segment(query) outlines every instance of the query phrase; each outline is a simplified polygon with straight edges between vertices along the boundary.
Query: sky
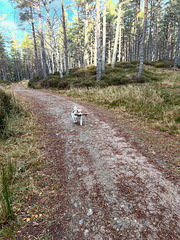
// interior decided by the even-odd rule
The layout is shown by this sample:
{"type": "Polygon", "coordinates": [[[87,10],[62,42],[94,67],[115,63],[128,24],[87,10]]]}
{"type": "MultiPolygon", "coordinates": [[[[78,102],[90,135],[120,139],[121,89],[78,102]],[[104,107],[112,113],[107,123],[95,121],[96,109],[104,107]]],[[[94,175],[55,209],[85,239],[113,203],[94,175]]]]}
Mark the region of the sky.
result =
{"type": "Polygon", "coordinates": [[[24,32],[22,30],[18,29],[17,15],[17,11],[13,8],[13,5],[9,2],[11,1],[5,0],[0,0],[0,16],[4,15],[5,14],[7,15],[5,20],[1,21],[0,22],[0,33],[2,33],[5,38],[5,39],[10,40],[10,36],[11,37],[13,32],[15,32],[15,34],[18,40],[21,41],[21,40],[24,36],[24,32]]]}
{"type": "MultiPolygon", "coordinates": [[[[0,22],[0,31],[6,40],[10,40],[11,37],[13,32],[15,33],[16,38],[17,38],[19,43],[21,43],[23,38],[24,38],[25,32],[18,27],[18,13],[16,9],[15,10],[13,6],[10,1],[11,0],[0,0],[0,17],[5,14],[7,15],[5,20],[1,21],[0,22]]],[[[71,17],[72,12],[71,10],[68,14],[69,18],[70,16],[72,21],[72,15],[71,17]]],[[[56,0],[57,6],[59,5],[60,7],[60,1],[58,0],[56,0]]],[[[64,0],[64,2],[65,6],[68,1],[68,3],[72,0],[65,1],[67,0],[64,0]]],[[[119,0],[113,0],[114,3],[118,1],[119,0]]]]}

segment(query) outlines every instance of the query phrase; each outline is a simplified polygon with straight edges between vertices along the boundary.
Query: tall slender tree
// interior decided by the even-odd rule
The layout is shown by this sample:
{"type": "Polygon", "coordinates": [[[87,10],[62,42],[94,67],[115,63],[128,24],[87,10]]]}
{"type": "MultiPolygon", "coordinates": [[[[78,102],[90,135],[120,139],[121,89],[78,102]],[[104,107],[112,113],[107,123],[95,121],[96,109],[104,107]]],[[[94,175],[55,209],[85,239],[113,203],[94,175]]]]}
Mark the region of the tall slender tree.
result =
{"type": "Polygon", "coordinates": [[[66,75],[69,75],[69,68],[68,59],[68,55],[67,40],[66,25],[65,17],[64,6],[63,0],[61,0],[62,17],[63,32],[64,36],[64,51],[65,59],[64,57],[65,65],[66,75]]]}
{"type": "Polygon", "coordinates": [[[144,18],[143,29],[143,33],[141,41],[140,57],[140,63],[138,75],[138,79],[140,79],[142,74],[143,69],[144,55],[144,51],[145,41],[146,35],[147,19],[148,4],[148,0],[145,0],[144,3],[144,18]]]}
{"type": "Polygon", "coordinates": [[[102,54],[102,72],[106,71],[105,70],[105,62],[106,46],[106,0],[103,0],[103,39],[102,54]]]}
{"type": "Polygon", "coordinates": [[[97,46],[97,75],[96,80],[99,81],[101,80],[101,52],[100,37],[100,0],[96,0],[96,18],[97,16],[96,21],[97,21],[96,24],[96,30],[97,46]]]}
{"type": "Polygon", "coordinates": [[[43,76],[44,78],[47,77],[47,73],[46,60],[45,48],[44,43],[44,38],[42,24],[42,17],[41,13],[40,0],[37,0],[38,17],[39,19],[39,30],[40,36],[41,50],[41,54],[42,70],[43,76]]]}
{"type": "Polygon", "coordinates": [[[174,63],[174,67],[176,70],[178,63],[178,56],[180,41],[180,21],[179,19],[179,24],[177,38],[176,49],[174,63]]]}
{"type": "Polygon", "coordinates": [[[116,61],[117,49],[117,48],[119,36],[119,32],[121,19],[122,15],[121,10],[122,10],[121,8],[122,2],[123,1],[119,0],[119,4],[118,15],[116,29],[115,41],[114,46],[112,60],[111,66],[113,69],[116,61]]]}
{"type": "Polygon", "coordinates": [[[88,33],[89,17],[89,5],[88,0],[86,0],[85,5],[85,33],[84,48],[84,67],[86,68],[89,63],[88,47],[88,33]]]}

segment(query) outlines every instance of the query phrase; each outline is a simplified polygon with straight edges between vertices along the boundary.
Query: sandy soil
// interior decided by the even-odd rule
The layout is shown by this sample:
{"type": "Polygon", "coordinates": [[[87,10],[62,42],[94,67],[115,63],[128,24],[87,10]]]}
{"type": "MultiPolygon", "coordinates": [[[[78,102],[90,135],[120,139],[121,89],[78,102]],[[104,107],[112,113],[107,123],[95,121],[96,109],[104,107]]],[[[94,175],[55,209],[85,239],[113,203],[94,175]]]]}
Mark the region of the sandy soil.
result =
{"type": "Polygon", "coordinates": [[[49,164],[41,170],[44,175],[51,176],[52,181],[43,180],[45,184],[38,185],[48,193],[46,199],[42,196],[35,200],[45,207],[50,215],[48,219],[39,221],[36,225],[30,222],[22,229],[17,233],[17,239],[37,239],[34,237],[44,231],[48,232],[50,239],[100,239],[104,240],[109,239],[124,239],[137,240],[146,239],[150,240],[159,239],[179,239],[180,233],[180,198],[178,185],[166,178],[163,172],[158,169],[153,163],[151,159],[130,139],[128,139],[124,131],[120,130],[117,123],[110,118],[106,113],[100,113],[91,107],[66,98],[59,95],[38,90],[27,90],[23,86],[17,85],[13,88],[16,95],[23,97],[33,106],[34,111],[39,117],[42,124],[46,127],[47,131],[45,138],[49,140],[42,152],[49,164]],[[71,116],[71,112],[74,106],[85,109],[83,110],[89,114],[85,120],[83,126],[73,123],[71,116]],[[53,187],[56,183],[59,187],[53,187]],[[54,179],[52,175],[56,176],[54,179]]]}

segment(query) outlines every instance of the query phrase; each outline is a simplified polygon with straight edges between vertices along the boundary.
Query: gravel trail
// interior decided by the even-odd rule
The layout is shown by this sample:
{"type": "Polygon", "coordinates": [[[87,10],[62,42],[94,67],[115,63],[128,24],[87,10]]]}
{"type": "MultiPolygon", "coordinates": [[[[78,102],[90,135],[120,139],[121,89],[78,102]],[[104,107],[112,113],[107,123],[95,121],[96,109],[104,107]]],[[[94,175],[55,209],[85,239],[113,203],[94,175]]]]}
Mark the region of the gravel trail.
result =
{"type": "MultiPolygon", "coordinates": [[[[56,167],[56,175],[61,179],[60,168],[58,171],[58,164],[59,158],[63,159],[66,173],[66,196],[68,200],[68,208],[64,208],[59,214],[61,221],[65,227],[61,231],[58,228],[58,223],[54,223],[51,233],[52,239],[97,239],[101,240],[112,239],[125,239],[136,240],[146,239],[150,240],[159,239],[180,239],[180,197],[178,187],[164,177],[163,173],[159,171],[139,149],[134,146],[132,142],[125,137],[124,133],[119,131],[118,125],[113,123],[104,112],[103,116],[90,107],[81,105],[76,102],[55,94],[37,90],[28,90],[21,86],[17,86],[14,90],[16,94],[26,98],[40,113],[47,118],[46,124],[50,126],[57,144],[48,147],[54,155],[50,160],[56,167]],[[72,123],[71,112],[74,106],[85,109],[83,110],[89,114],[82,126],[72,123]],[[58,144],[58,140],[63,141],[63,155],[54,154],[58,151],[62,148],[58,144]]],[[[65,206],[66,202],[61,205],[65,206]]]]}

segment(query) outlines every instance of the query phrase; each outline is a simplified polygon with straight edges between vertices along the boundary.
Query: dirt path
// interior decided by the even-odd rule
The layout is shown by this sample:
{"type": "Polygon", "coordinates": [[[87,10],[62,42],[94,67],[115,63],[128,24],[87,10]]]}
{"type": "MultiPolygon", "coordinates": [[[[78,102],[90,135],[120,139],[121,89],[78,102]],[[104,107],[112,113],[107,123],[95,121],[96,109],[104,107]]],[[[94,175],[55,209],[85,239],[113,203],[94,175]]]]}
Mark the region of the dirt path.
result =
{"type": "Polygon", "coordinates": [[[81,126],[73,123],[70,114],[74,106],[86,108],[66,98],[54,94],[36,90],[26,90],[21,86],[16,86],[14,90],[16,94],[26,98],[31,104],[37,113],[41,117],[43,124],[46,124],[48,131],[46,136],[49,140],[44,151],[44,153],[49,163],[42,171],[45,176],[49,176],[50,182],[44,177],[44,184],[40,183],[38,185],[48,193],[45,199],[40,193],[38,201],[46,208],[46,212],[49,217],[42,220],[36,226],[29,222],[19,233],[17,239],[29,239],[28,236],[35,237],[41,232],[48,232],[50,239],[73,239],[77,240],[86,239],[118,239],[116,240],[125,239],[135,240],[146,239],[179,239],[180,233],[180,197],[177,186],[164,177],[163,173],[156,168],[147,157],[142,154],[139,149],[134,146],[133,142],[127,139],[124,133],[119,131],[118,125],[113,123],[105,114],[102,115],[88,107],[84,110],[89,112],[85,125],[81,126]]]}

